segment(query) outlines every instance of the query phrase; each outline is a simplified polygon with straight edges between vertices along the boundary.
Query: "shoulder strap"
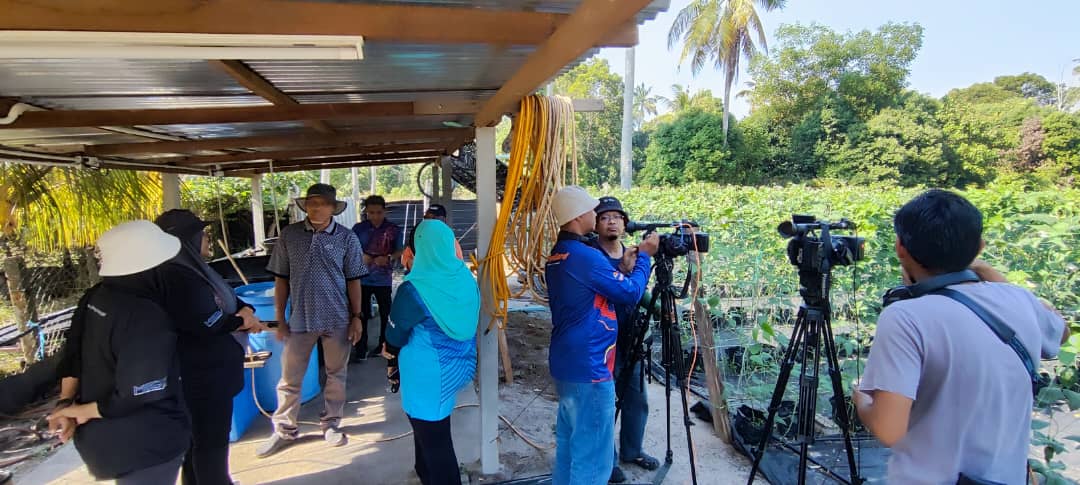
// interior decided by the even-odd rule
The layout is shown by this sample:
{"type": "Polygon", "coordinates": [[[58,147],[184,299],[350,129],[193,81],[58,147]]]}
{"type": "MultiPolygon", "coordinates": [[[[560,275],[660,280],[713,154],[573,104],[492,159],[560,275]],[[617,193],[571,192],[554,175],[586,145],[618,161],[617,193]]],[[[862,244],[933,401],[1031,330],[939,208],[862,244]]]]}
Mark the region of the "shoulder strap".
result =
{"type": "Polygon", "coordinates": [[[966,295],[950,288],[942,288],[930,293],[947,297],[961,303],[978,316],[1000,340],[1013,349],[1020,359],[1031,380],[1033,395],[1036,391],[1038,382],[1035,364],[1027,350],[1017,337],[1014,330],[987,311],[966,295]]]}

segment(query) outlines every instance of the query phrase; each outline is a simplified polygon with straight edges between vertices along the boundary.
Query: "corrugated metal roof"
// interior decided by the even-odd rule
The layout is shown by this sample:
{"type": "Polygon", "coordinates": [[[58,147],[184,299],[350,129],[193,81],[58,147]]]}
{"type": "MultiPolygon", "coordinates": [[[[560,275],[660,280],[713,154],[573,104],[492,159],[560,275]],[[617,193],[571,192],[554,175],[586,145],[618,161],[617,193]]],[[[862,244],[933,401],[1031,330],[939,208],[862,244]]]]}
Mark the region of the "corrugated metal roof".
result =
{"type": "MultiPolygon", "coordinates": [[[[245,61],[246,65],[300,103],[392,102],[439,98],[485,101],[519,70],[536,46],[498,46],[483,44],[429,44],[368,41],[364,47],[363,61],[245,61]]],[[[226,73],[203,60],[6,59],[0,62],[0,97],[9,97],[47,109],[73,110],[158,109],[264,106],[270,103],[249,91],[226,73]]],[[[140,128],[193,140],[268,135],[313,133],[310,126],[300,121],[287,122],[149,126],[140,128]]],[[[129,143],[146,139],[94,128],[35,130],[0,130],[0,145],[27,147],[72,144],[129,143]]],[[[571,13],[582,0],[343,0],[354,3],[386,3],[562,13],[571,13]]],[[[376,117],[325,122],[337,130],[419,130],[472,125],[472,115],[446,116],[376,117]]],[[[636,16],[640,24],[668,8],[669,0],[656,0],[636,16]]],[[[594,48],[559,71],[563,73],[597,53],[594,48]]],[[[161,155],[131,155],[137,157],[161,155]]]]}
{"type": "Polygon", "coordinates": [[[0,94],[5,96],[32,97],[120,95],[133,96],[250,94],[248,90],[222,71],[201,60],[182,61],[103,59],[5,59],[0,64],[0,94]]]}

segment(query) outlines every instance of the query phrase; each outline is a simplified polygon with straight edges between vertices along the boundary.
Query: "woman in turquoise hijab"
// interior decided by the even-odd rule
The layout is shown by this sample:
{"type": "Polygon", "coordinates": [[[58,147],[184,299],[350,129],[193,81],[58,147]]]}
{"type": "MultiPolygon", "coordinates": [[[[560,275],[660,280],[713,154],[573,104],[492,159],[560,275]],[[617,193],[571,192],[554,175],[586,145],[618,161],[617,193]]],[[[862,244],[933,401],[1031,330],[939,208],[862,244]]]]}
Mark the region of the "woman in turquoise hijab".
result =
{"type": "Polygon", "coordinates": [[[476,367],[476,335],[480,304],[478,285],[472,273],[456,255],[454,233],[446,224],[437,220],[426,220],[416,227],[414,243],[416,254],[412,269],[398,289],[392,305],[387,336],[387,353],[397,355],[403,407],[413,428],[417,475],[424,485],[447,484],[460,485],[458,463],[452,443],[450,417],[458,390],[472,381],[476,367]]]}

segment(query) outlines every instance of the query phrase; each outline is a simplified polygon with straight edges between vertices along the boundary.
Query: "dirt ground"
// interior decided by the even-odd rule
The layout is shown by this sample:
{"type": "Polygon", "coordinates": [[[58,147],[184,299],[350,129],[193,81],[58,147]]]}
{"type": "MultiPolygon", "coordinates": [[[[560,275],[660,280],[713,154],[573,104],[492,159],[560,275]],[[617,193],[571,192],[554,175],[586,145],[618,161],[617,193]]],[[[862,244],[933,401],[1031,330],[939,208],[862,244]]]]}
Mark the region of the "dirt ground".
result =
{"type": "MultiPolygon", "coordinates": [[[[513,423],[515,427],[543,449],[539,450],[526,442],[504,423],[500,423],[500,457],[507,478],[520,478],[548,474],[554,459],[554,429],[557,406],[557,395],[550,377],[547,363],[550,334],[550,315],[544,311],[513,313],[509,321],[507,337],[514,370],[514,384],[500,386],[500,413],[513,423]]],[[[691,433],[694,445],[699,483],[720,484],[745,483],[750,468],[748,461],[714,435],[711,425],[692,417],[691,433]]],[[[673,464],[664,482],[670,484],[691,483],[688,449],[678,393],[673,392],[671,399],[671,424],[673,464]]],[[[650,413],[644,447],[647,453],[663,461],[666,447],[664,387],[654,382],[648,386],[650,413]]],[[[651,483],[655,472],[645,471],[633,465],[622,465],[629,479],[626,483],[651,483]]],[[[690,406],[697,402],[696,396],[690,396],[690,406]]]]}

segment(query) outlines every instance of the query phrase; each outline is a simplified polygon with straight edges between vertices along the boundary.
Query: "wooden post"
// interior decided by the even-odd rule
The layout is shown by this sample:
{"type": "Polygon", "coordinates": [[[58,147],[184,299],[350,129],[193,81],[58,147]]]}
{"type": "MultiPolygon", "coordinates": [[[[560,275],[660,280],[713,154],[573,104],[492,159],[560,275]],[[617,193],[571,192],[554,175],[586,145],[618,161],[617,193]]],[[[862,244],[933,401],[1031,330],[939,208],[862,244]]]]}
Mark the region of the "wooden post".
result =
{"type": "MultiPolygon", "coordinates": [[[[693,313],[699,338],[699,358],[703,359],[714,431],[725,443],[731,444],[731,437],[728,408],[724,393],[723,371],[719,366],[716,355],[716,349],[713,324],[705,305],[701,301],[702,297],[697,276],[700,269],[699,265],[694,265],[695,276],[692,280],[693,313]]],[[[690,252],[689,257],[691,261],[697,261],[699,257],[704,259],[704,254],[690,252]]]]}
{"type": "MultiPolygon", "coordinates": [[[[478,377],[481,421],[480,428],[481,471],[485,474],[494,474],[500,470],[497,439],[499,406],[498,391],[498,330],[486,331],[491,325],[495,306],[494,297],[491,292],[492,283],[482,276],[479,282],[481,293],[481,310],[478,331],[478,377]]],[[[481,260],[491,251],[490,244],[496,221],[496,207],[495,129],[491,127],[476,128],[477,155],[476,162],[476,192],[477,196],[478,252],[481,260]]],[[[485,276],[486,272],[482,265],[478,274],[485,276]]]]}

